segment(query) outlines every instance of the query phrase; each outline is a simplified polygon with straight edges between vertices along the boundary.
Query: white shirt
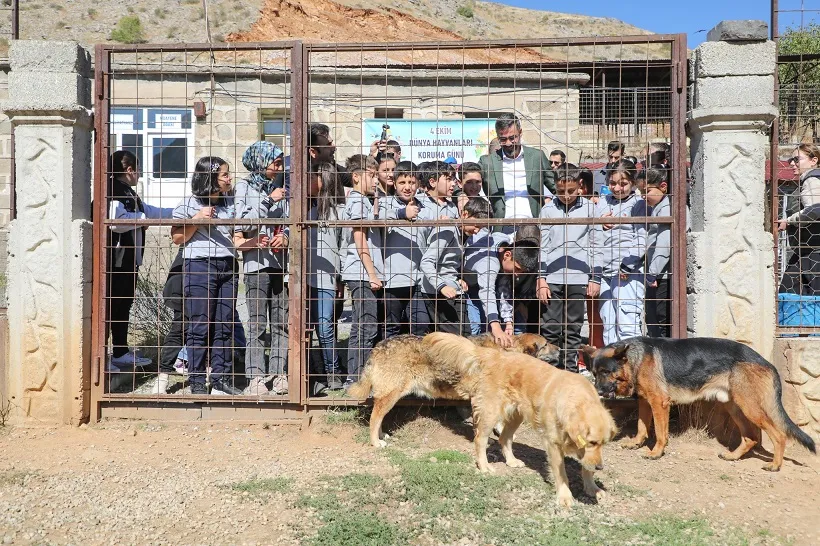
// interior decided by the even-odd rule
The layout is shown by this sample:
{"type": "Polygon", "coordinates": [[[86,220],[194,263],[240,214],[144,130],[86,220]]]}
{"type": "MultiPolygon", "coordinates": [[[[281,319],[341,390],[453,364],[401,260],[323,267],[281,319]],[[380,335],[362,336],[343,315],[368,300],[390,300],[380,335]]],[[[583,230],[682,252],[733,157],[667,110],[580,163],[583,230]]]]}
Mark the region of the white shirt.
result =
{"type": "Polygon", "coordinates": [[[505,201],[505,218],[532,218],[532,213],[529,201],[529,194],[526,182],[526,174],[522,147],[517,158],[508,158],[502,151],[502,166],[505,201]]]}

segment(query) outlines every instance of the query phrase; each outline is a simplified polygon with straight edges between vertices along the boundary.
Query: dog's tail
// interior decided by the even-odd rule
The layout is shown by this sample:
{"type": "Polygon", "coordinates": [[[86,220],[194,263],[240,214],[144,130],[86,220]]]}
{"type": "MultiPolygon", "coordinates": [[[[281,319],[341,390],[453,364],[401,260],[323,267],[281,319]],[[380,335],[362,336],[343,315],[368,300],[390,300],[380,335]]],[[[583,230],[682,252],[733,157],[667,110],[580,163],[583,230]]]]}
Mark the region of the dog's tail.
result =
{"type": "Polygon", "coordinates": [[[816,453],[816,446],[812,438],[798,427],[787,414],[782,402],[782,389],[780,377],[776,368],[764,358],[755,353],[753,357],[746,359],[748,363],[740,365],[744,394],[742,395],[756,400],[760,407],[779,430],[787,436],[791,438],[813,453],[816,453]]]}
{"type": "Polygon", "coordinates": [[[358,381],[349,387],[347,392],[349,396],[353,398],[364,399],[368,398],[370,396],[372,388],[372,379],[371,375],[373,367],[372,365],[367,365],[358,381]]]}
{"type": "Polygon", "coordinates": [[[431,359],[448,366],[454,366],[461,370],[465,371],[477,363],[476,352],[477,347],[473,342],[466,338],[457,335],[441,332],[435,332],[425,336],[422,341],[423,349],[431,359]]]}
{"type": "Polygon", "coordinates": [[[781,382],[778,371],[771,365],[773,394],[774,394],[773,401],[775,408],[767,408],[767,410],[773,409],[774,412],[769,411],[769,414],[786,434],[811,452],[815,454],[817,453],[814,440],[794,423],[785,410],[782,401],[782,389],[781,382]]]}

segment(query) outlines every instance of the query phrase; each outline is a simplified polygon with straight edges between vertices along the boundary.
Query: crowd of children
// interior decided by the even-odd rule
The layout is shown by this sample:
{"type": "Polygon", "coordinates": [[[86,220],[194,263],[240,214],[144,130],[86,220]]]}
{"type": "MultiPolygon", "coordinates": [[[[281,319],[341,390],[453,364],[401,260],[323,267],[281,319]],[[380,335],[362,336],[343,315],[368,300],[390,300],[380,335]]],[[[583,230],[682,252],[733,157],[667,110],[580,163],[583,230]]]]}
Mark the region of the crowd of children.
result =
{"type": "MultiPolygon", "coordinates": [[[[565,161],[566,155],[553,151],[555,192],[544,191],[538,225],[511,231],[481,222],[493,216],[490,201],[483,194],[482,166],[468,161],[457,168],[442,160],[417,164],[402,160],[397,142],[374,144],[373,153],[351,155],[342,167],[334,162],[329,128],[315,125],[311,130],[311,157],[307,181],[308,251],[302,264],[306,281],[305,309],[319,349],[311,349],[312,393],[348,387],[360,374],[377,341],[405,333],[421,335],[434,330],[466,335],[489,332],[501,346],[510,346],[514,332],[536,331],[562,349],[556,366],[577,372],[583,325],[594,321],[586,302],[597,301],[605,344],[642,334],[645,322],[649,336],[669,336],[670,224],[628,221],[630,217],[670,216],[668,168],[661,163],[638,166],[620,156],[605,167],[605,191],[595,192],[592,173],[565,161]],[[337,326],[346,295],[352,303],[351,327],[344,364],[337,349],[337,326]],[[592,218],[612,218],[612,222],[585,223],[592,218]],[[436,220],[461,220],[434,226],[436,220]]],[[[190,194],[171,213],[181,224],[172,229],[172,240],[181,247],[166,284],[165,303],[175,311],[172,326],[163,346],[154,393],[165,394],[175,358],[185,356],[192,394],[213,394],[280,395],[288,393],[288,262],[290,197],[282,150],[268,142],[256,142],[244,153],[243,164],[250,174],[233,186],[228,163],[217,157],[202,157],[195,166],[190,194]],[[244,328],[236,309],[240,255],[248,318],[244,328]],[[234,378],[237,348],[242,349],[243,381],[234,378]],[[230,222],[209,222],[205,219],[234,220],[230,222]]],[[[111,171],[112,181],[123,177],[116,169],[111,171]]]]}

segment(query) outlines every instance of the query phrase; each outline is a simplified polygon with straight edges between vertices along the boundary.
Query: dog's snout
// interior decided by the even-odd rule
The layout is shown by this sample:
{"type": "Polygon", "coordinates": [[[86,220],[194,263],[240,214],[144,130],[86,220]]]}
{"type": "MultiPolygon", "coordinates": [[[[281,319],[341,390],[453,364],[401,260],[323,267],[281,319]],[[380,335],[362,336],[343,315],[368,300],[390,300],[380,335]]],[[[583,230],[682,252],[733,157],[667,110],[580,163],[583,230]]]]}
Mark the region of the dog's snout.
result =
{"type": "Polygon", "coordinates": [[[604,467],[602,463],[598,463],[600,464],[596,464],[595,467],[596,470],[599,471],[603,470],[604,467]]]}

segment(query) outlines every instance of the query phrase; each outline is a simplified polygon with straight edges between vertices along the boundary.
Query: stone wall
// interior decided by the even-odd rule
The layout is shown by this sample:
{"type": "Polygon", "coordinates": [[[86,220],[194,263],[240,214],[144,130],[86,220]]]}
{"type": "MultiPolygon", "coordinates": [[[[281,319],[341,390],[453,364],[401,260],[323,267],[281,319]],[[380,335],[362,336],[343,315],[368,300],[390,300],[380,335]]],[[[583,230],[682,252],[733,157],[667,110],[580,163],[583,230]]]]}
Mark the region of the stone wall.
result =
{"type": "Polygon", "coordinates": [[[773,362],[778,369],[783,385],[783,398],[784,406],[792,419],[818,441],[820,441],[820,337],[794,337],[792,338],[779,338],[775,341],[774,356],[773,362]]]}

